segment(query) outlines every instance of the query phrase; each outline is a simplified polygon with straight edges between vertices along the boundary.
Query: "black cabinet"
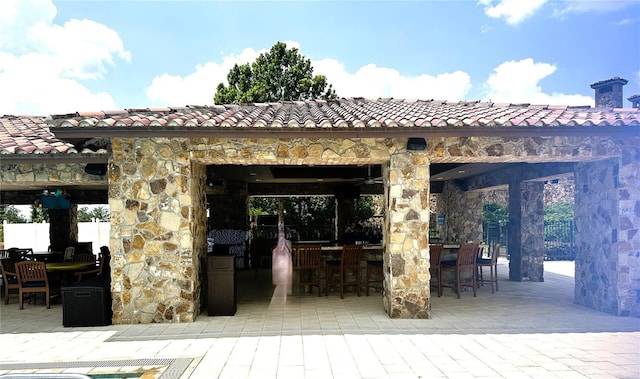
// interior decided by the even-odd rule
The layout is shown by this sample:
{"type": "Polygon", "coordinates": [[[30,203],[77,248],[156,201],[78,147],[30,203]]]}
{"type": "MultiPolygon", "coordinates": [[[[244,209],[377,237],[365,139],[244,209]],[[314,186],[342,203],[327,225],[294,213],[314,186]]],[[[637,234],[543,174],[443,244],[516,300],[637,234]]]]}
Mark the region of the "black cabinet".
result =
{"type": "Polygon", "coordinates": [[[235,256],[231,255],[225,256],[209,256],[207,259],[207,277],[208,285],[207,289],[208,311],[208,316],[228,316],[235,315],[237,308],[236,277],[235,260],[235,256]]]}
{"type": "Polygon", "coordinates": [[[63,314],[63,327],[93,326],[99,326],[110,325],[112,316],[111,305],[111,295],[109,282],[101,279],[95,279],[62,288],[63,314]]]}

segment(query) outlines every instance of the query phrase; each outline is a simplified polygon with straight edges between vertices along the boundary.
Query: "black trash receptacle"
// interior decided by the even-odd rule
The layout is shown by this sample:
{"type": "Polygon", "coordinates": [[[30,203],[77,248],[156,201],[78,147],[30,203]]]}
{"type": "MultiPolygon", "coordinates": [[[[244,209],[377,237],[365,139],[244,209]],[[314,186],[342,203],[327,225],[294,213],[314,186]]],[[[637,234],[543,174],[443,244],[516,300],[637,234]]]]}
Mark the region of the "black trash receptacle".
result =
{"type": "Polygon", "coordinates": [[[108,281],[97,278],[61,288],[63,305],[63,327],[92,326],[101,326],[110,325],[112,316],[110,286],[108,281]]]}
{"type": "Polygon", "coordinates": [[[230,255],[226,256],[209,256],[207,260],[208,298],[208,316],[228,316],[235,315],[237,308],[236,279],[235,264],[235,256],[230,255]]]}

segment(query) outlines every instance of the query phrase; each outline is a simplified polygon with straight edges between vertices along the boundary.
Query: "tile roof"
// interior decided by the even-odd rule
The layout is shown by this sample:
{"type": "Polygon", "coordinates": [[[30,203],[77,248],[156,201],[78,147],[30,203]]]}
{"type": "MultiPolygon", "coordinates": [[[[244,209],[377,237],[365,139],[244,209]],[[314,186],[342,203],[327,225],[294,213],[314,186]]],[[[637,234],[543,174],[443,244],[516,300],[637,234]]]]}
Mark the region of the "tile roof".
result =
{"type": "Polygon", "coordinates": [[[57,138],[51,132],[48,124],[44,121],[45,117],[23,116],[4,116],[0,118],[0,154],[36,154],[59,153],[78,153],[73,144],[67,143],[57,138]]]}
{"type": "Polygon", "coordinates": [[[368,100],[357,98],[336,100],[314,100],[295,102],[231,105],[195,106],[160,108],[134,109],[118,112],[97,112],[89,114],[78,113],[52,116],[48,121],[56,133],[65,128],[125,128],[129,129],[144,128],[154,129],[199,127],[213,130],[223,128],[248,128],[259,129],[268,128],[279,130],[286,128],[329,128],[334,130],[345,128],[406,128],[515,127],[533,126],[537,127],[560,126],[627,126],[640,127],[640,111],[632,108],[604,109],[584,107],[517,104],[503,104],[476,102],[456,102],[388,99],[368,100]]]}
{"type": "Polygon", "coordinates": [[[28,116],[0,116],[0,154],[77,153],[107,153],[104,139],[92,137],[112,137],[139,131],[161,135],[170,132],[175,136],[182,136],[187,131],[196,130],[206,136],[217,136],[230,131],[280,133],[295,131],[303,134],[315,132],[349,131],[360,136],[370,136],[377,132],[383,132],[385,136],[395,134],[400,137],[410,134],[429,133],[433,135],[441,133],[474,135],[479,129],[501,135],[507,135],[522,130],[547,131],[554,128],[557,134],[588,129],[587,133],[598,132],[602,135],[622,128],[633,135],[640,136],[640,109],[631,108],[609,109],[582,107],[474,102],[451,102],[431,100],[416,100],[346,98],[337,100],[323,100],[254,104],[173,107],[81,112],[46,117],[28,116]],[[76,146],[63,139],[79,136],[76,131],[86,139],[92,138],[96,144],[85,143],[82,147],[76,146]]]}

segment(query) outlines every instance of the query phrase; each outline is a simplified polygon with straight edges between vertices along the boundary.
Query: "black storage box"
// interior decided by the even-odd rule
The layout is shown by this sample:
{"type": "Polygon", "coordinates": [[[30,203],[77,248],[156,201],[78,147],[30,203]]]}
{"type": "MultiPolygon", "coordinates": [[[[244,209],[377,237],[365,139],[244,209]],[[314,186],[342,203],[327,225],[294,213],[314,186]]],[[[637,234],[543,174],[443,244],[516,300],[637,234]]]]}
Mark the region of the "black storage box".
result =
{"type": "Polygon", "coordinates": [[[63,326],[68,327],[91,326],[101,326],[110,325],[112,316],[110,286],[108,281],[98,278],[61,288],[63,305],[63,326]]]}
{"type": "Polygon", "coordinates": [[[231,255],[225,256],[208,256],[207,262],[208,296],[208,316],[234,316],[237,310],[237,305],[235,261],[235,256],[231,255]]]}

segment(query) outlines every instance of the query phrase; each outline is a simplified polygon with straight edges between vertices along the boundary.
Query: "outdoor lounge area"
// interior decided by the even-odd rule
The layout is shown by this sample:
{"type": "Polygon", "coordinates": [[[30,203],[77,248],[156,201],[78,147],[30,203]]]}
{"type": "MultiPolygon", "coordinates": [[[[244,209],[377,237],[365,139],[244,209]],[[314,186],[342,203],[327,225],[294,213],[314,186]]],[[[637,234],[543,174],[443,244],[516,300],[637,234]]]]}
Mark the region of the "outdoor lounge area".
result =
{"type": "MultiPolygon", "coordinates": [[[[354,293],[347,293],[343,301],[336,295],[319,297],[306,293],[289,297],[284,307],[269,308],[271,291],[240,287],[238,310],[234,317],[212,317],[202,314],[192,323],[117,325],[94,327],[63,328],[61,320],[62,305],[54,303],[48,311],[42,306],[27,306],[20,312],[14,300],[0,307],[1,326],[0,345],[18,347],[4,350],[0,372],[69,372],[104,372],[126,366],[155,364],[155,377],[277,378],[286,373],[295,377],[344,377],[357,378],[436,377],[467,376],[539,378],[544,377],[636,377],[640,369],[637,358],[640,354],[640,322],[639,318],[619,317],[573,304],[573,262],[562,261],[546,263],[545,281],[536,283],[513,282],[507,279],[507,262],[501,259],[498,270],[500,290],[493,295],[489,285],[479,287],[477,297],[465,296],[458,300],[453,290],[445,289],[441,298],[432,290],[432,319],[390,319],[383,310],[378,295],[357,297],[354,293]],[[353,357],[343,354],[348,350],[354,352],[353,357]],[[55,349],[63,343],[66,349],[55,349]]],[[[260,271],[255,283],[270,281],[269,270],[260,271]]],[[[241,275],[253,276],[253,272],[245,271],[241,275]]]]}

